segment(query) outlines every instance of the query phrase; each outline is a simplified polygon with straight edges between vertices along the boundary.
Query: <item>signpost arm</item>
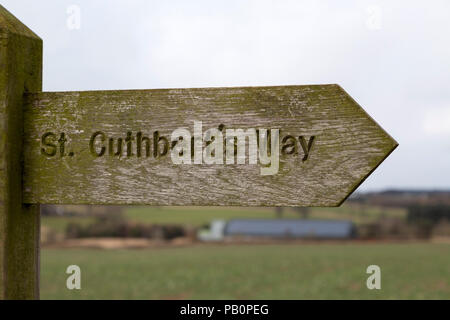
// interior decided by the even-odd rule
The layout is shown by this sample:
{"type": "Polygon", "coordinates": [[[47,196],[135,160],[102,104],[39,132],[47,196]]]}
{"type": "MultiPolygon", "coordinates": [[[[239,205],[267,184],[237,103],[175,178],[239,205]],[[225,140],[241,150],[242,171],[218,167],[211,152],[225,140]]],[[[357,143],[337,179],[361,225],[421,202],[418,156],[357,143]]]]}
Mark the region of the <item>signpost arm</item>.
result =
{"type": "Polygon", "coordinates": [[[0,5],[0,299],[39,299],[39,252],[40,230],[40,205],[24,205],[22,199],[23,143],[23,97],[26,92],[39,92],[42,88],[42,40],[0,5]]]}

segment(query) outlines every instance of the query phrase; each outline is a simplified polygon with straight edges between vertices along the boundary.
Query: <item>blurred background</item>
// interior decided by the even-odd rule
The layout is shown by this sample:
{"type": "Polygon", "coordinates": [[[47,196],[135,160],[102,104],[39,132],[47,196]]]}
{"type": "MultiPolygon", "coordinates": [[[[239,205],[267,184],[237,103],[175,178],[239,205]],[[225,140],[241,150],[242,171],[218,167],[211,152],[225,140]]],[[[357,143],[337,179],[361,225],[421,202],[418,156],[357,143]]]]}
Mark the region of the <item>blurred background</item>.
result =
{"type": "Polygon", "coordinates": [[[400,146],[360,187],[341,208],[116,207],[94,206],[42,206],[41,297],[57,299],[196,299],[357,299],[399,298],[412,299],[450,298],[450,41],[450,3],[446,1],[288,1],[246,0],[211,1],[77,0],[2,0],[1,4],[44,39],[43,91],[174,88],[181,87],[291,85],[338,83],[388,132],[399,142],[400,146]],[[82,272],[82,290],[66,289],[66,267],[79,264],[82,272]],[[368,290],[366,268],[372,264],[380,265],[382,275],[382,290],[368,290]]]}

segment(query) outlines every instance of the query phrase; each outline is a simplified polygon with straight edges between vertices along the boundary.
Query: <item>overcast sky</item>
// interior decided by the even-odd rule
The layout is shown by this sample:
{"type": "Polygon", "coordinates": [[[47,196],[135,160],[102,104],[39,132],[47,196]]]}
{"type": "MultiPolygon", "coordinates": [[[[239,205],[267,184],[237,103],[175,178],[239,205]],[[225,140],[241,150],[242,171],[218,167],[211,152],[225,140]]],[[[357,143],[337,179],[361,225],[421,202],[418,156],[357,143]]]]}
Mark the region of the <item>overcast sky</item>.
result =
{"type": "Polygon", "coordinates": [[[44,91],[111,89],[142,89],[184,87],[287,85],[338,83],[388,132],[399,142],[400,146],[372,175],[358,190],[363,191],[390,188],[450,188],[450,0],[412,1],[335,1],[231,0],[221,1],[75,0],[0,0],[0,3],[40,36],[44,41],[44,91]]]}

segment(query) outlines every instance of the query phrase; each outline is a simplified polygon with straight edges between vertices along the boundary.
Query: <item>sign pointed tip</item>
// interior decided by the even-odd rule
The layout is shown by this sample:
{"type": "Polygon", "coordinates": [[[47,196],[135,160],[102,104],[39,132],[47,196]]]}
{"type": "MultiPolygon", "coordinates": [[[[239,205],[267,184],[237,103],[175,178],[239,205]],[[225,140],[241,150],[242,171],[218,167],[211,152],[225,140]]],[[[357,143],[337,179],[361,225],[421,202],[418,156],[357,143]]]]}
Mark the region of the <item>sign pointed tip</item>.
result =
{"type": "Polygon", "coordinates": [[[391,137],[389,135],[389,142],[392,142],[391,146],[387,149],[385,154],[383,158],[382,157],[371,170],[365,175],[354,185],[349,193],[341,200],[335,204],[335,207],[340,207],[364,182],[392,153],[399,145],[397,141],[391,137]]]}
{"type": "Polygon", "coordinates": [[[0,33],[7,33],[14,34],[42,41],[41,38],[25,25],[11,13],[5,8],[0,4],[0,33]]]}

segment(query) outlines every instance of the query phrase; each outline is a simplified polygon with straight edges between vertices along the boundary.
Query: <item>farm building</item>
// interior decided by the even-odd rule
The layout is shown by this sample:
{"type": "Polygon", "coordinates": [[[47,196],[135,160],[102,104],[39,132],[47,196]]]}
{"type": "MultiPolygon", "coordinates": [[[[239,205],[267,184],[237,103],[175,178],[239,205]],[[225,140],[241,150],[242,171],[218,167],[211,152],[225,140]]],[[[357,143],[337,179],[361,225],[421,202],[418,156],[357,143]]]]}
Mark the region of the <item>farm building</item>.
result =
{"type": "Polygon", "coordinates": [[[296,238],[319,239],[347,239],[356,237],[356,229],[354,225],[351,221],[332,220],[316,220],[294,219],[236,219],[228,221],[224,229],[224,236],[243,237],[259,237],[282,238],[296,238]]]}

